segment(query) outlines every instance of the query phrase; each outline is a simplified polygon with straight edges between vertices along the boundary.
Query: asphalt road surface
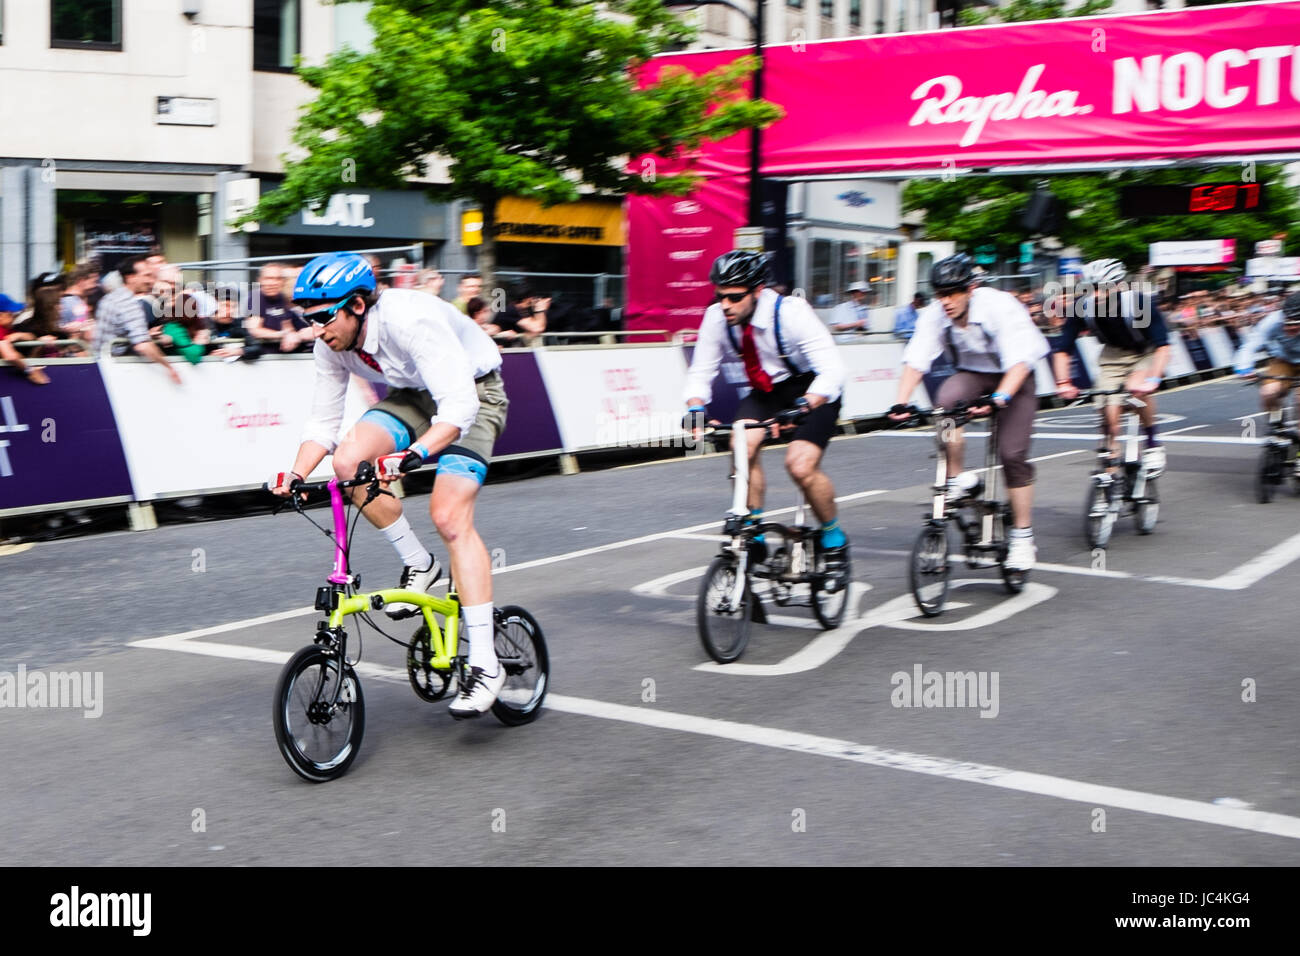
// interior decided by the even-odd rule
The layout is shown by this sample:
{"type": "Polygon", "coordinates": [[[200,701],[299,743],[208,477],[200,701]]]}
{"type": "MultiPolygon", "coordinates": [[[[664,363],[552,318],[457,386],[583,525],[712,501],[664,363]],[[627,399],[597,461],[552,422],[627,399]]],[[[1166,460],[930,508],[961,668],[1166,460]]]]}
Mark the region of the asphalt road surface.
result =
{"type": "MultiPolygon", "coordinates": [[[[401,649],[368,632],[363,649],[367,726],[358,759],[339,781],[312,786],[290,772],[272,739],[271,702],[280,664],[313,636],[312,597],[331,567],[331,543],[292,512],[19,546],[0,552],[6,607],[0,674],[82,672],[103,683],[96,709],[0,706],[0,735],[10,760],[0,799],[0,829],[8,865],[529,864],[1296,865],[1300,856],[1300,653],[1293,624],[1300,579],[1300,500],[1285,488],[1268,506],[1254,502],[1255,434],[1263,432],[1253,391],[1221,381],[1161,394],[1169,461],[1156,533],[1140,537],[1122,520],[1106,552],[1090,552],[1080,533],[1094,422],[1086,408],[1040,412],[1032,455],[1039,458],[1035,526],[1040,562],[1021,596],[1006,594],[995,571],[957,568],[949,611],[933,621],[919,617],[907,592],[907,555],[920,528],[932,472],[927,434],[895,432],[836,439],[826,459],[853,547],[855,588],[843,627],[823,633],[801,607],[755,628],[742,661],[722,668],[707,661],[695,630],[694,595],[731,498],[724,457],[700,457],[486,486],[477,523],[497,562],[496,601],[527,606],[544,627],[551,655],[551,694],[537,722],[511,729],[490,718],[462,724],[410,692],[401,649]],[[972,706],[897,706],[916,672],[978,672],[988,692],[972,706]]],[[[352,557],[367,589],[394,585],[400,568],[389,546],[363,522],[352,557]]],[[[767,452],[770,510],[795,504],[775,448],[767,452]]],[[[407,513],[434,544],[426,497],[407,498],[407,513]]],[[[968,464],[980,461],[981,441],[971,437],[968,464]]]]}

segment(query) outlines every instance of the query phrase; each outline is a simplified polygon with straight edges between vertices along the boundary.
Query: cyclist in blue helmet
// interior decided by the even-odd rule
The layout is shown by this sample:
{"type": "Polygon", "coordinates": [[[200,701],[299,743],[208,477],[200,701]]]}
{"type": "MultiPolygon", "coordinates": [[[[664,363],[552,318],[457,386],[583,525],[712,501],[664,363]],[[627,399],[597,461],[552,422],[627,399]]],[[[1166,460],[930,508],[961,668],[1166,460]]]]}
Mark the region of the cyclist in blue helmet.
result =
{"type": "MultiPolygon", "coordinates": [[[[361,255],[335,252],[310,260],[297,277],[292,297],[319,333],[314,348],[316,387],[310,418],[292,469],[274,490],[287,496],[292,478],[308,475],[331,452],[336,476],[352,478],[361,462],[378,460],[381,469],[407,470],[426,461],[438,462],[438,477],[430,500],[431,518],[447,548],[463,611],[471,674],[450,710],[455,718],[475,717],[490,709],[506,678],[493,647],[493,607],[490,558],[473,522],[474,507],[495,441],[504,427],[507,403],[499,372],[500,356],[484,335],[485,349],[471,339],[468,350],[432,296],[414,290],[388,289],[377,295],[373,268],[361,255]],[[388,385],[388,394],[339,437],[349,379],[352,374],[388,385]]],[[[413,532],[397,499],[382,495],[362,512],[388,538],[404,564],[399,588],[428,591],[442,573],[438,563],[413,532]]],[[[416,613],[412,605],[390,604],[386,613],[399,619],[416,613]]],[[[365,489],[353,490],[358,501],[365,489]]]]}

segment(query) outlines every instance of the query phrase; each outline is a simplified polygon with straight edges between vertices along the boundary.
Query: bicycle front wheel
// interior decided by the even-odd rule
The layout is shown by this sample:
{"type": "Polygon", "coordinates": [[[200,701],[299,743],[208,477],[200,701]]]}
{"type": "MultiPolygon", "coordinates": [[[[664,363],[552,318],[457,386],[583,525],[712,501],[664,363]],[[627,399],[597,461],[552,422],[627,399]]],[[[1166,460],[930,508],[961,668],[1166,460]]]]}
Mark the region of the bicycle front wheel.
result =
{"type": "Polygon", "coordinates": [[[494,611],[494,647],[500,666],[505,668],[506,680],[492,708],[493,714],[505,725],[518,726],[531,722],[538,716],[549,685],[549,657],[542,630],[534,617],[526,610],[517,606],[505,606],[494,611]]]}
{"type": "Polygon", "coordinates": [[[708,655],[717,663],[731,663],[741,656],[748,640],[750,623],[751,602],[755,600],[747,580],[744,584],[739,603],[732,602],[737,582],[737,562],[733,557],[724,555],[715,558],[706,572],[697,601],[697,622],[700,639],[708,655]]]}
{"type": "Polygon", "coordinates": [[[1269,503],[1274,496],[1276,484],[1281,480],[1281,457],[1275,448],[1270,445],[1265,447],[1261,455],[1256,487],[1258,503],[1269,503]]]}
{"type": "Polygon", "coordinates": [[[939,616],[944,609],[950,573],[947,532],[945,526],[927,526],[922,530],[913,548],[909,573],[909,581],[913,596],[919,610],[927,617],[939,616]]]}
{"type": "Polygon", "coordinates": [[[844,569],[837,572],[838,586],[834,592],[824,590],[825,575],[815,578],[810,586],[812,609],[817,620],[824,629],[829,630],[839,626],[843,619],[847,605],[852,572],[851,560],[846,553],[844,569]]]}
{"type": "Polygon", "coordinates": [[[1116,519],[1116,513],[1111,507],[1111,496],[1116,493],[1115,485],[1104,487],[1093,481],[1089,487],[1085,503],[1085,516],[1084,525],[1086,539],[1090,548],[1104,548],[1108,545],[1116,519]]]}
{"type": "Polygon", "coordinates": [[[288,764],[298,775],[311,782],[325,782],[341,776],[355,759],[364,733],[364,699],[359,681],[352,667],[344,665],[341,674],[337,655],[314,645],[302,649],[292,657],[281,672],[275,696],[274,725],[280,752],[288,764]]]}
{"type": "Polygon", "coordinates": [[[1159,503],[1156,479],[1147,479],[1144,491],[1145,500],[1136,506],[1136,529],[1139,534],[1146,535],[1153,531],[1157,523],[1159,511],[1159,503]]]}

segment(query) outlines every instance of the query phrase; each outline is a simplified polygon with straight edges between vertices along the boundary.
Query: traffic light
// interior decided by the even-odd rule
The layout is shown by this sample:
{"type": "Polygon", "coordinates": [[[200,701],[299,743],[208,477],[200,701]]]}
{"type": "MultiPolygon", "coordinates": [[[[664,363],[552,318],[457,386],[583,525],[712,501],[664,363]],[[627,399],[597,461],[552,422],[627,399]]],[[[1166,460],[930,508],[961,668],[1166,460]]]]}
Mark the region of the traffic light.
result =
{"type": "Polygon", "coordinates": [[[1062,225],[1062,210],[1060,201],[1046,186],[1039,186],[1031,196],[1027,204],[1021,212],[1020,223],[1023,229],[1029,234],[1050,235],[1056,233],[1062,225]]]}

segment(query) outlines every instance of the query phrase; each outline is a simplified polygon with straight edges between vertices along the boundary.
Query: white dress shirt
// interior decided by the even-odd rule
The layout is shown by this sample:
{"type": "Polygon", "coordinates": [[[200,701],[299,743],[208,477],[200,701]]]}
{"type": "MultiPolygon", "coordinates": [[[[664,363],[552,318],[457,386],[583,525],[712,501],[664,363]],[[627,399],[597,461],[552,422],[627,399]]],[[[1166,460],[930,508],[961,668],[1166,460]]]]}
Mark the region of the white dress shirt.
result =
{"type": "Polygon", "coordinates": [[[938,300],[919,312],[914,333],[904,350],[903,363],[923,373],[928,372],[936,359],[945,351],[950,338],[956,353],[955,365],[958,370],[980,372],[1003,373],[1019,363],[1025,363],[1031,370],[1050,350],[1047,340],[1033,322],[1023,304],[1011,294],[980,286],[970,296],[966,327],[962,329],[954,326],[938,300]]]}
{"type": "Polygon", "coordinates": [[[463,347],[474,369],[474,378],[478,379],[499,369],[503,362],[500,349],[479,324],[445,300],[417,290],[404,290],[392,289],[382,293],[381,302],[393,294],[402,297],[390,300],[396,308],[400,302],[402,310],[429,311],[429,315],[441,317],[447,321],[463,347]]]}
{"type": "MultiPolygon", "coordinates": [[[[809,393],[825,396],[829,403],[841,397],[845,379],[845,370],[835,344],[827,328],[804,299],[792,295],[782,298],[780,316],[781,336],[790,359],[800,371],[815,371],[816,377],[807,389],[809,393]]],[[[743,362],[743,355],[738,354],[727,331],[727,323],[720,304],[714,303],[705,311],[684,391],[684,400],[699,398],[707,405],[712,397],[712,384],[721,362],[735,358],[743,362]]],[[[750,323],[754,331],[754,340],[760,363],[775,385],[792,375],[778,349],[774,327],[774,310],[778,295],[769,288],[760,292],[750,323]]],[[[737,325],[734,329],[736,343],[743,343],[743,328],[737,325]]]]}
{"type": "Polygon", "coordinates": [[[351,374],[397,388],[427,389],[437,403],[437,413],[430,422],[453,424],[463,437],[478,414],[479,405],[474,378],[480,377],[450,323],[435,320],[442,315],[431,296],[416,291],[395,289],[383,291],[375,307],[367,311],[361,346],[382,368],[382,375],[365,363],[355,351],[335,352],[320,338],[314,345],[316,384],[311,413],[302,440],[316,442],[333,453],[344,410],[347,385],[351,374]]]}

